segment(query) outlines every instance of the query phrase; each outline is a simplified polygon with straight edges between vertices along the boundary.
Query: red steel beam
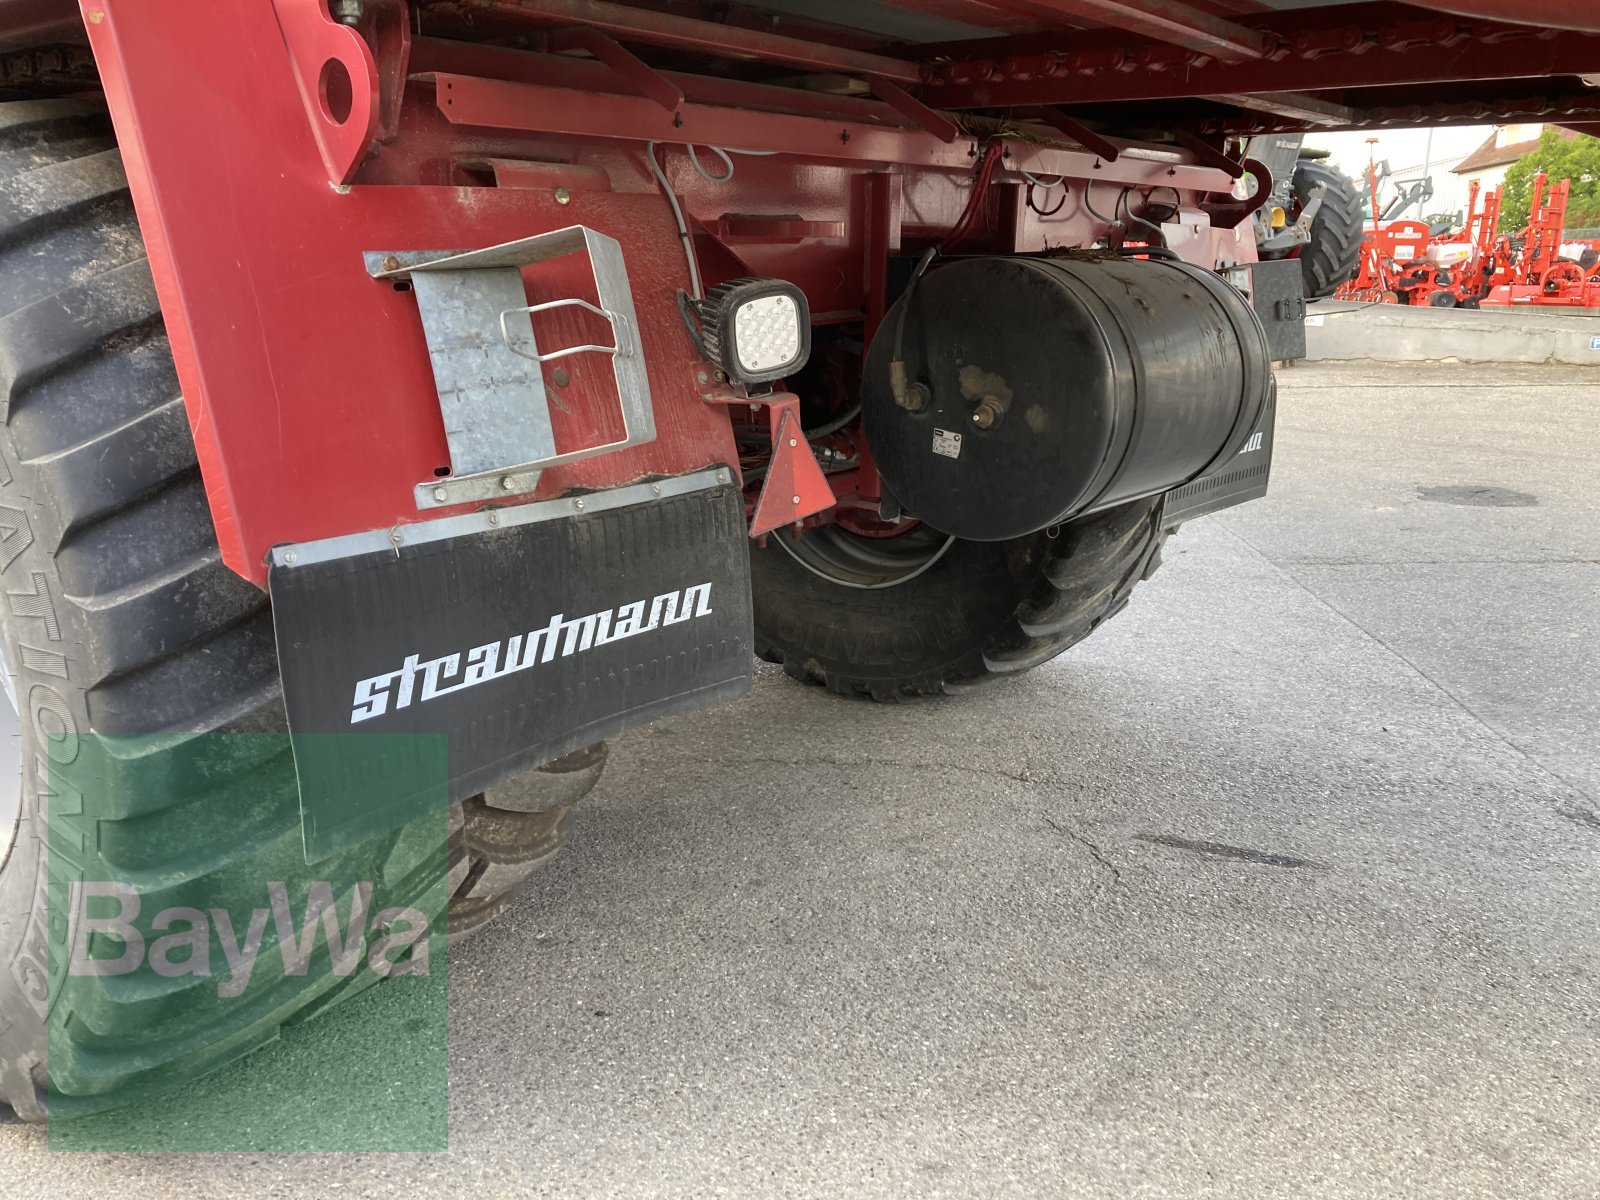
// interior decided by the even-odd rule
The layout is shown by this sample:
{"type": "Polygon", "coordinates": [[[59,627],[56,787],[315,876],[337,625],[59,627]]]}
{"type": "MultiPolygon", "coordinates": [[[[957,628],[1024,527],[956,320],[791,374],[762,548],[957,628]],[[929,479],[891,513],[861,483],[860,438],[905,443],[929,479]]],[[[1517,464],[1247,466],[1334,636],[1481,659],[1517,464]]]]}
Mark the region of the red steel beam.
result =
{"type": "Polygon", "coordinates": [[[1277,47],[1273,35],[1218,17],[1175,0],[989,0],[1024,11],[1049,14],[1074,20],[1088,20],[1207,54],[1218,59],[1232,61],[1264,58],[1277,47]]]}
{"type": "Polygon", "coordinates": [[[633,90],[654,100],[669,112],[675,111],[686,99],[681,89],[603,32],[593,28],[577,27],[554,31],[549,37],[548,49],[555,54],[574,49],[583,51],[608,67],[633,90]]]}
{"type": "Polygon", "coordinates": [[[1515,24],[1535,25],[1550,28],[1600,32],[1600,6],[1593,0],[1410,0],[1415,6],[1457,15],[1492,19],[1515,24]]]}
{"type": "Polygon", "coordinates": [[[70,0],[0,0],[0,49],[27,48],[65,40],[81,42],[84,38],[84,25],[77,4],[70,0]]]}
{"type": "MultiPolygon", "coordinates": [[[[1464,101],[1390,107],[1369,107],[1358,110],[1351,122],[1334,127],[1353,130],[1388,127],[1450,126],[1494,122],[1522,122],[1538,119],[1580,132],[1595,133],[1600,116],[1600,97],[1586,100],[1582,93],[1562,98],[1541,96],[1485,101],[1464,101]]],[[[1195,123],[1195,128],[1204,132],[1246,136],[1296,127],[1303,123],[1288,119],[1273,121],[1264,116],[1241,116],[1205,118],[1195,123]]]]}
{"type": "Polygon", "coordinates": [[[920,128],[933,134],[946,143],[954,142],[961,131],[956,123],[948,117],[925,105],[894,83],[882,79],[873,81],[871,86],[874,94],[920,128]]]}
{"type": "Polygon", "coordinates": [[[1260,0],[1194,0],[1196,6],[1215,15],[1226,16],[1252,15],[1270,11],[1270,6],[1260,0]]]}
{"type": "Polygon", "coordinates": [[[1179,129],[1173,134],[1177,143],[1190,151],[1200,163],[1226,172],[1234,180],[1242,178],[1245,173],[1245,167],[1242,161],[1231,158],[1216,147],[1186,130],[1179,129]]]}
{"type": "MultiPolygon", "coordinates": [[[[574,92],[637,93],[621,77],[598,61],[571,56],[530,52],[503,47],[428,37],[414,38],[409,70],[415,75],[442,73],[538,84],[574,92]]],[[[661,76],[684,92],[687,99],[702,103],[763,111],[786,112],[851,122],[900,127],[905,119],[880,100],[664,70],[661,76]]]]}
{"type": "Polygon", "coordinates": [[[1004,0],[879,0],[880,4],[893,9],[912,12],[978,28],[1005,33],[1024,33],[1036,28],[1037,22],[1002,6],[1004,0]]]}
{"type": "MultiPolygon", "coordinates": [[[[1369,44],[1363,53],[1329,53],[1312,61],[1293,55],[1274,60],[1249,63],[1198,62],[1178,71],[1133,65],[1121,70],[1070,70],[1027,78],[986,77],[979,71],[971,82],[929,86],[918,94],[925,103],[941,109],[1124,102],[1228,94],[1256,94],[1304,90],[1308,83],[1322,90],[1600,74],[1600,38],[1579,33],[1544,38],[1524,30],[1506,30],[1517,37],[1466,37],[1449,44],[1433,44],[1425,54],[1408,47],[1369,44]]],[[[966,65],[957,62],[948,70],[959,75],[966,65]]]]}
{"type": "Polygon", "coordinates": [[[1206,95],[1205,99],[1252,111],[1283,117],[1317,126],[1334,127],[1352,125],[1360,119],[1356,109],[1316,97],[1297,93],[1276,92],[1256,94],[1239,94],[1229,93],[1206,95]]]}
{"type": "Polygon", "coordinates": [[[641,42],[693,53],[783,63],[812,70],[831,71],[885,78],[899,82],[916,82],[920,76],[918,65],[903,60],[784,36],[598,0],[458,0],[462,10],[532,24],[557,26],[578,23],[602,30],[624,41],[641,42]]]}
{"type": "MultiPolygon", "coordinates": [[[[612,93],[577,93],[548,86],[437,73],[434,80],[437,108],[452,125],[560,135],[775,151],[799,157],[860,163],[913,165],[936,170],[971,171],[970,149],[963,143],[947,143],[922,130],[855,124],[812,117],[686,103],[677,114],[668,114],[646,98],[612,93]]],[[[1096,154],[1060,149],[1019,139],[1006,142],[1011,153],[1004,167],[1140,187],[1158,184],[1207,192],[1225,192],[1232,181],[1219,169],[1142,154],[1130,147],[1114,162],[1102,162],[1096,154]]]]}
{"type": "Polygon", "coordinates": [[[1035,115],[1039,120],[1049,125],[1086,149],[1110,162],[1115,162],[1119,154],[1119,147],[1068,114],[1052,108],[1040,108],[1035,115]]]}

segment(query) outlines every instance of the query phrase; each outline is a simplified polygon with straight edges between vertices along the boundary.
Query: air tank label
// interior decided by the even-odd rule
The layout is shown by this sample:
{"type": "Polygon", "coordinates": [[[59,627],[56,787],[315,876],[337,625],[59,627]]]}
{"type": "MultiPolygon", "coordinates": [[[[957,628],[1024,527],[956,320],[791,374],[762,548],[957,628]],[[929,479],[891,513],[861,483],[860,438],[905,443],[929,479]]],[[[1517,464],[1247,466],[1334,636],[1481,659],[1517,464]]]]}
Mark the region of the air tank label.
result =
{"type": "Polygon", "coordinates": [[[933,435],[932,450],[936,454],[955,459],[959,457],[961,451],[962,439],[962,433],[935,428],[933,435]]]}

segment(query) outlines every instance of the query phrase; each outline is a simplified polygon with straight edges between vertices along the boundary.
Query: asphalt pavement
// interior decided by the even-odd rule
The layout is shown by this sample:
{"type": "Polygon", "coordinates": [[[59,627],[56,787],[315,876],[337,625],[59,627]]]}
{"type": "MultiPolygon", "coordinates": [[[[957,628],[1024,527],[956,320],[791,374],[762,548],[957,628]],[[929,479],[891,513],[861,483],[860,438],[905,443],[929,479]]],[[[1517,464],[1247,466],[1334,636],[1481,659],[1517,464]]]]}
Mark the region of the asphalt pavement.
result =
{"type": "MultiPolygon", "coordinates": [[[[1047,667],[1001,687],[935,702],[876,707],[801,687],[767,668],[747,702],[663,723],[616,744],[607,779],[582,810],[575,842],[504,919],[452,958],[448,1154],[244,1155],[51,1153],[41,1130],[0,1128],[0,1195],[10,1198],[294,1196],[698,1196],[1590,1198],[1600,1194],[1600,421],[1600,372],[1584,368],[1306,365],[1284,372],[1271,498],[1192,523],[1170,544],[1163,569],[1103,631],[1047,667]]],[[[299,1053],[367,1037],[380,1061],[382,987],[285,1038],[299,1053]]]]}

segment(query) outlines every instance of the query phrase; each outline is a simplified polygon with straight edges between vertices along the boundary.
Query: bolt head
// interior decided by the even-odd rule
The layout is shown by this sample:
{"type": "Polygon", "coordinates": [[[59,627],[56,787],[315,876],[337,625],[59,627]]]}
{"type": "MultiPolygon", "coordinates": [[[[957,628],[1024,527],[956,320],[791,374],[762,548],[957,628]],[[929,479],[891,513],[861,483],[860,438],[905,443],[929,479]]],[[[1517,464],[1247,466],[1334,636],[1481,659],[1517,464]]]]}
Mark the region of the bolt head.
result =
{"type": "Polygon", "coordinates": [[[432,495],[435,500],[443,502],[448,498],[448,490],[444,487],[436,487],[433,491],[432,495]]]}
{"type": "Polygon", "coordinates": [[[792,497],[792,503],[794,506],[798,506],[800,502],[800,498],[797,494],[792,497]]]}
{"type": "Polygon", "coordinates": [[[565,187],[558,187],[554,189],[554,198],[558,204],[565,205],[569,203],[571,199],[571,192],[565,187]]]}
{"type": "Polygon", "coordinates": [[[582,498],[578,498],[573,500],[573,506],[575,510],[582,511],[584,508],[584,502],[582,498]]]}
{"type": "Polygon", "coordinates": [[[725,483],[729,482],[729,472],[725,469],[719,469],[716,475],[716,479],[718,483],[725,483]]]}
{"type": "Polygon", "coordinates": [[[511,476],[501,477],[500,484],[501,489],[508,492],[513,491],[516,485],[511,476]]]}
{"type": "Polygon", "coordinates": [[[704,369],[697,372],[697,382],[703,385],[709,383],[709,375],[704,369]]]}
{"type": "Polygon", "coordinates": [[[298,560],[298,554],[294,551],[290,550],[285,552],[281,557],[285,565],[294,565],[298,560]]]}
{"type": "Polygon", "coordinates": [[[788,443],[791,448],[797,447],[797,440],[793,438],[790,438],[788,443]]]}
{"type": "Polygon", "coordinates": [[[660,496],[662,491],[660,484],[651,484],[650,488],[652,495],[660,496]]]}
{"type": "Polygon", "coordinates": [[[382,270],[389,271],[397,270],[400,265],[399,259],[393,254],[384,257],[381,261],[382,270]]]}
{"type": "Polygon", "coordinates": [[[498,514],[492,512],[488,514],[488,524],[495,526],[499,524],[499,518],[498,514]]]}

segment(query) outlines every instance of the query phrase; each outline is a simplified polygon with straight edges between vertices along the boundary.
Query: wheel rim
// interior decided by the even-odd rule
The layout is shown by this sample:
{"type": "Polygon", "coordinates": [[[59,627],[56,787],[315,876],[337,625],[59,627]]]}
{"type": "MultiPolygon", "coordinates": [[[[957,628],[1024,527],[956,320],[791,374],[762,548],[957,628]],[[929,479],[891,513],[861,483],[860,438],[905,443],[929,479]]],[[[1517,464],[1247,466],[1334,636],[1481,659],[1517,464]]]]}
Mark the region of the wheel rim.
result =
{"type": "Polygon", "coordinates": [[[20,733],[21,727],[15,689],[15,680],[4,647],[0,644],[0,676],[3,680],[4,702],[0,702],[0,869],[4,868],[16,841],[20,822],[22,790],[20,733]]]}
{"type": "Polygon", "coordinates": [[[955,538],[921,526],[902,535],[885,538],[864,537],[833,526],[823,526],[807,532],[798,539],[776,534],[774,539],[803,567],[822,578],[843,586],[866,590],[873,590],[898,586],[919,576],[939,561],[955,542],[955,538]]]}

